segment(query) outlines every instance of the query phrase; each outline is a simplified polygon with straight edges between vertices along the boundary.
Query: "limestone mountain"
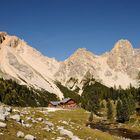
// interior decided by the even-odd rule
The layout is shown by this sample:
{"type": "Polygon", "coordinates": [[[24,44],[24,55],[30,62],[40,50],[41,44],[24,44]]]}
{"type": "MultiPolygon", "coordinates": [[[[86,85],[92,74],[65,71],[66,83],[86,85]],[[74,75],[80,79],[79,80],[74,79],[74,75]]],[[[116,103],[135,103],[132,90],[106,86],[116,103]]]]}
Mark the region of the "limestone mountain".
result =
{"type": "Polygon", "coordinates": [[[122,88],[127,88],[131,83],[133,86],[137,86],[137,76],[140,69],[140,49],[134,49],[131,43],[127,40],[119,40],[111,51],[99,56],[92,53],[84,48],[79,49],[67,59],[61,63],[53,58],[49,58],[43,55],[35,49],[29,46],[26,42],[15,36],[11,36],[4,32],[0,32],[0,76],[6,79],[10,79],[11,78],[17,81],[18,83],[28,85],[26,86],[33,87],[39,89],[44,89],[51,93],[55,93],[57,95],[61,98],[63,98],[63,94],[57,86],[56,81],[60,82],[63,86],[67,87],[72,90],[79,89],[79,93],[82,94],[82,88],[87,79],[94,79],[99,82],[109,87],[114,87],[114,85],[119,86],[120,84],[122,88]]]}
{"type": "Polygon", "coordinates": [[[82,86],[86,78],[93,78],[105,85],[109,87],[112,87],[121,85],[122,88],[126,88],[131,84],[134,86],[138,85],[137,84],[137,76],[139,71],[140,65],[140,50],[138,49],[134,49],[131,44],[128,40],[119,40],[111,51],[104,54],[100,56],[98,56],[90,52],[85,49],[79,49],[71,56],[61,64],[59,69],[57,73],[56,72],[56,77],[66,86],[72,89],[74,89],[79,86],[82,90],[82,86]]]}
{"type": "Polygon", "coordinates": [[[57,70],[59,66],[59,62],[54,59],[51,59],[45,56],[44,56],[39,52],[33,48],[31,47],[24,41],[15,36],[11,36],[4,32],[1,32],[0,35],[0,72],[1,77],[14,79],[19,82],[17,83],[23,84],[34,87],[40,89],[44,89],[50,92],[50,93],[54,93],[58,95],[61,99],[63,96],[62,92],[59,89],[54,83],[54,74],[57,70]]]}

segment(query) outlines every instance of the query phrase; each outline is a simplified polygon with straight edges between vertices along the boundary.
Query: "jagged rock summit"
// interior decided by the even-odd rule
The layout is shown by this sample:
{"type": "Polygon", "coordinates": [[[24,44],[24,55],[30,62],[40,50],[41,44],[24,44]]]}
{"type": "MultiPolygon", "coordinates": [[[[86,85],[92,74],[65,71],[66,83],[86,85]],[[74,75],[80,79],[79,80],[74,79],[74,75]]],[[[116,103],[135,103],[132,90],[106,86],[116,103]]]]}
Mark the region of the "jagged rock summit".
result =
{"type": "Polygon", "coordinates": [[[109,87],[114,87],[114,85],[117,87],[122,86],[122,88],[126,88],[131,84],[134,86],[138,85],[137,84],[137,76],[139,71],[140,65],[140,56],[139,49],[137,49],[137,50],[133,48],[131,43],[127,40],[121,39],[115,44],[113,49],[109,52],[106,53],[100,56],[98,56],[88,51],[84,48],[79,49],[71,56],[61,64],[59,69],[56,75],[61,82],[62,83],[66,86],[72,89],[74,89],[79,86],[82,90],[82,86],[88,74],[88,78],[93,78],[97,80],[103,84],[109,87]]]}
{"type": "Polygon", "coordinates": [[[63,85],[67,87],[72,90],[76,89],[78,87],[82,93],[82,88],[84,84],[87,79],[95,79],[105,85],[109,87],[114,87],[115,84],[117,88],[120,84],[123,88],[127,88],[131,84],[136,87],[137,83],[137,76],[140,69],[140,49],[134,49],[129,41],[124,39],[120,40],[116,43],[111,51],[99,56],[92,53],[84,48],[80,48],[73,54],[69,58],[62,62],[56,60],[43,55],[35,49],[29,46],[26,42],[15,36],[11,36],[4,32],[0,32],[0,76],[4,78],[11,78],[15,80],[21,84],[24,84],[28,86],[40,89],[44,89],[59,96],[61,98],[63,98],[63,93],[59,89],[55,83],[58,81],[63,85]]]}
{"type": "Polygon", "coordinates": [[[0,32],[0,44],[5,40],[5,36],[8,34],[5,32],[0,32]]]}
{"type": "Polygon", "coordinates": [[[119,39],[112,50],[112,53],[114,51],[115,52],[119,52],[124,50],[127,51],[132,51],[133,49],[132,45],[129,41],[125,39],[121,39],[120,41],[119,39]]]}
{"type": "Polygon", "coordinates": [[[135,79],[136,79],[139,71],[140,65],[140,49],[135,49],[133,48],[131,43],[127,40],[119,40],[115,45],[115,46],[110,53],[109,53],[107,62],[110,68],[115,70],[116,71],[124,73],[126,73],[130,78],[135,79]]]}

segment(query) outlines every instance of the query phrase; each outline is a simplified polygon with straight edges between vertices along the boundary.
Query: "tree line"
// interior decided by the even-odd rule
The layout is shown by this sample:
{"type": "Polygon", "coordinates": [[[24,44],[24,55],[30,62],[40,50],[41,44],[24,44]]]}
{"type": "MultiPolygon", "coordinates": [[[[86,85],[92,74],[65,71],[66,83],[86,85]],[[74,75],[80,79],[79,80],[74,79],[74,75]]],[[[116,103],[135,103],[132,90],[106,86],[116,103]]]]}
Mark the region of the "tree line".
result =
{"type": "MultiPolygon", "coordinates": [[[[62,85],[58,81],[56,84],[61,91],[64,95],[64,99],[65,98],[69,97],[73,99],[83,108],[97,115],[100,115],[99,110],[104,106],[102,103],[104,99],[106,101],[107,111],[107,118],[110,119],[114,116],[113,115],[112,101],[114,105],[115,103],[116,109],[116,115],[117,121],[122,122],[129,121],[131,115],[135,113],[136,105],[136,104],[140,105],[140,88],[135,88],[130,85],[130,87],[126,89],[125,90],[121,88],[121,85],[117,90],[116,87],[112,88],[109,88],[94,80],[95,79],[90,79],[84,84],[83,88],[83,92],[81,96],[77,94],[79,90],[78,88],[73,91],[62,85]],[[93,84],[89,84],[92,80],[93,84]]],[[[49,102],[51,101],[55,101],[59,100],[57,96],[54,94],[49,92],[42,89],[38,90],[31,87],[28,87],[24,85],[20,85],[14,81],[12,80],[5,80],[1,78],[0,81],[0,102],[2,102],[9,105],[18,106],[22,106],[22,107],[26,106],[30,106],[34,107],[39,106],[48,106],[49,102]]]]}
{"type": "Polygon", "coordinates": [[[58,100],[57,96],[54,94],[48,92],[42,89],[42,90],[33,89],[32,87],[28,87],[25,85],[20,85],[16,82],[10,79],[11,80],[5,80],[1,78],[0,81],[0,102],[2,102],[9,105],[16,106],[22,106],[20,107],[30,106],[34,107],[41,106],[48,106],[49,102],[53,100],[58,100]]]}
{"type": "Polygon", "coordinates": [[[125,123],[123,122],[129,121],[130,117],[130,116],[134,114],[136,109],[136,105],[140,105],[140,88],[135,88],[130,85],[130,87],[126,89],[125,90],[121,88],[121,85],[117,90],[114,86],[114,88],[109,88],[105,86],[98,82],[96,82],[93,78],[94,84],[89,84],[90,81],[87,81],[84,86],[83,88],[83,92],[81,98],[81,106],[85,109],[91,112],[92,115],[93,113],[100,116],[99,110],[104,106],[102,103],[104,99],[106,101],[107,115],[107,119],[112,119],[113,117],[113,111],[112,104],[114,104],[116,111],[116,116],[115,116],[117,121],[120,122],[125,123]],[[111,103],[112,102],[114,103],[111,103]]]}

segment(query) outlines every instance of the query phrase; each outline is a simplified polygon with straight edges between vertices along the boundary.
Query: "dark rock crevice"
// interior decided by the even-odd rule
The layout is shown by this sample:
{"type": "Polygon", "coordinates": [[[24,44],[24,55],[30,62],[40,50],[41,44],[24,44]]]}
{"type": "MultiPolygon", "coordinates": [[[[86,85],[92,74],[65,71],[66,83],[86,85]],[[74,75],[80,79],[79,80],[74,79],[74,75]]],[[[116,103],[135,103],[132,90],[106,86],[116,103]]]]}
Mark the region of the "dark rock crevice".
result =
{"type": "Polygon", "coordinates": [[[5,39],[5,36],[8,34],[5,32],[0,32],[0,44],[2,44],[5,39]]]}

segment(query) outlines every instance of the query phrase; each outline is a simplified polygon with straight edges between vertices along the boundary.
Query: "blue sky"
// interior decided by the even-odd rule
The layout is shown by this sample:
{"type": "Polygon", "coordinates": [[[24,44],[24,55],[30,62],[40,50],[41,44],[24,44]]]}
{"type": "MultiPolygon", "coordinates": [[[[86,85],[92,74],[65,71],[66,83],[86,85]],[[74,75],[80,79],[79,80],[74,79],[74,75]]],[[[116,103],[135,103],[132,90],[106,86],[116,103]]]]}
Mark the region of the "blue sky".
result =
{"type": "Polygon", "coordinates": [[[50,57],[54,57],[59,60],[63,60],[70,56],[77,49],[82,47],[86,48],[96,54],[101,54],[112,49],[116,41],[122,38],[130,40],[134,47],[136,48],[140,47],[140,0],[0,0],[0,31],[5,31],[12,35],[16,35],[25,40],[28,44],[42,52],[44,54],[50,57]]]}

